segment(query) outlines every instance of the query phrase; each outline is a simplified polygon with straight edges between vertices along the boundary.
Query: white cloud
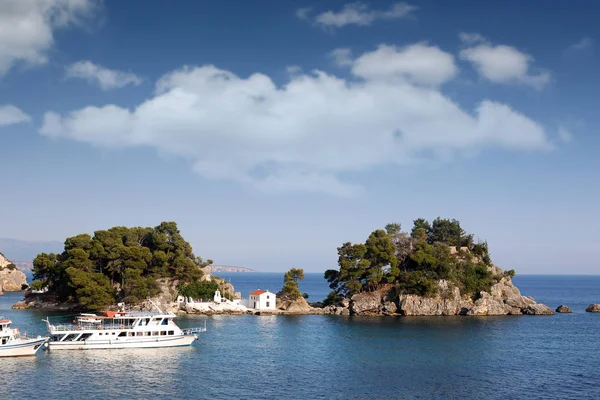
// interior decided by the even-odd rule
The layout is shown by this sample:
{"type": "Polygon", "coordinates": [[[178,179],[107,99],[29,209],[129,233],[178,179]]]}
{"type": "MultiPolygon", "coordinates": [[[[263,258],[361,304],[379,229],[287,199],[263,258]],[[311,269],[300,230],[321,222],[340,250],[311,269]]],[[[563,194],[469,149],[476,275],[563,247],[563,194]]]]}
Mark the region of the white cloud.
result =
{"type": "Polygon", "coordinates": [[[39,65],[47,62],[47,51],[52,47],[54,40],[53,31],[58,28],[62,28],[72,25],[80,25],[84,19],[90,15],[99,3],[95,0],[1,0],[0,5],[0,76],[4,75],[16,64],[21,62],[27,65],[39,65]]]}
{"type": "MultiPolygon", "coordinates": [[[[354,3],[346,4],[341,11],[336,12],[331,10],[322,13],[316,16],[315,21],[318,24],[325,27],[341,27],[352,24],[363,26],[369,25],[376,20],[388,20],[399,19],[408,16],[418,8],[403,2],[393,4],[390,9],[384,11],[380,10],[370,10],[368,5],[360,2],[354,3]]],[[[308,19],[308,13],[303,13],[303,19],[308,19]]],[[[297,11],[297,15],[300,16],[297,11]]]]}
{"type": "Polygon", "coordinates": [[[3,126],[26,122],[30,121],[31,117],[18,108],[12,105],[4,105],[0,107],[0,127],[3,126]]]}
{"type": "Polygon", "coordinates": [[[460,39],[463,43],[470,44],[482,42],[486,42],[487,41],[485,37],[478,33],[472,33],[462,32],[458,34],[460,39]]]}
{"type": "Polygon", "coordinates": [[[358,193],[362,188],[348,176],[385,165],[391,167],[445,155],[469,153],[490,147],[510,149],[547,149],[551,146],[544,130],[539,124],[505,105],[484,99],[472,112],[461,108],[434,86],[421,84],[438,83],[450,78],[449,69],[420,71],[405,60],[419,54],[429,61],[445,59],[438,48],[418,44],[389,52],[390,69],[382,71],[366,67],[369,55],[382,54],[381,49],[359,56],[351,68],[362,74],[360,79],[342,79],[322,71],[292,74],[284,85],[278,86],[266,75],[259,73],[241,77],[211,65],[183,68],[165,75],[157,82],[154,95],[132,109],[111,105],[100,107],[91,106],[62,115],[46,112],[40,134],[76,140],[103,147],[152,147],[162,154],[176,155],[189,160],[195,172],[208,179],[237,181],[269,192],[286,191],[313,191],[348,196],[358,193]],[[400,74],[400,79],[380,79],[387,74],[400,74]]]}
{"type": "Polygon", "coordinates": [[[66,72],[66,76],[69,78],[79,78],[84,79],[90,82],[97,83],[104,90],[108,90],[121,88],[129,84],[139,85],[142,81],[136,74],[130,73],[115,70],[111,70],[88,61],[79,61],[67,67],[66,72]]]}
{"type": "Polygon", "coordinates": [[[589,37],[583,37],[582,39],[575,43],[570,46],[569,46],[568,50],[577,51],[581,51],[589,49],[593,47],[594,43],[594,41],[589,37]]]}
{"type": "Polygon", "coordinates": [[[489,43],[482,43],[475,46],[461,50],[460,54],[460,58],[471,62],[481,76],[492,82],[505,84],[516,83],[528,85],[540,90],[549,82],[551,77],[549,72],[543,71],[536,74],[531,72],[531,65],[534,60],[532,56],[522,52],[510,46],[502,45],[495,46],[489,43]]]}
{"type": "Polygon", "coordinates": [[[454,62],[454,57],[434,46],[429,46],[423,43],[419,43],[400,48],[393,46],[381,45],[374,51],[363,54],[353,64],[352,71],[354,75],[370,80],[383,79],[403,79],[415,84],[439,85],[453,78],[457,72],[457,68],[454,62]]]}
{"type": "Polygon", "coordinates": [[[338,66],[343,66],[341,67],[349,66],[353,65],[354,62],[352,58],[352,53],[351,49],[347,48],[339,48],[332,51],[330,55],[338,66]]]}

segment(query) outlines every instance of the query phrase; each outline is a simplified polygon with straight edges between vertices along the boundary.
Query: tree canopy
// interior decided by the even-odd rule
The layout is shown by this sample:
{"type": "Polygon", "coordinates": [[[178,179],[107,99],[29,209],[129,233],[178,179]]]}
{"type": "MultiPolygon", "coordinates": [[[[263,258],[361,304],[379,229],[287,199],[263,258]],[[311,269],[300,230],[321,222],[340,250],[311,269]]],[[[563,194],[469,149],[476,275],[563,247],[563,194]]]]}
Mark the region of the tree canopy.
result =
{"type": "Polygon", "coordinates": [[[333,291],[328,298],[348,297],[359,292],[375,290],[385,285],[393,285],[401,292],[429,296],[435,294],[437,286],[436,281],[442,279],[449,280],[458,286],[464,294],[475,294],[482,290],[488,290],[499,277],[494,275],[489,268],[492,264],[489,255],[487,242],[474,243],[473,236],[464,231],[457,220],[443,219],[438,217],[432,223],[422,218],[414,220],[410,234],[401,230],[401,225],[397,223],[389,223],[384,229],[372,232],[364,243],[354,244],[347,242],[338,248],[338,268],[325,271],[325,277],[333,291]]]}
{"type": "Polygon", "coordinates": [[[304,273],[303,269],[291,268],[284,276],[284,284],[282,289],[280,293],[278,293],[279,297],[294,300],[298,298],[303,296],[299,289],[298,281],[304,279],[304,273]]]}
{"type": "Polygon", "coordinates": [[[202,272],[199,268],[212,262],[203,263],[201,258],[194,257],[191,245],[183,238],[175,222],[163,222],[155,227],[115,227],[94,232],[93,237],[85,233],[65,239],[64,250],[61,254],[41,253],[33,260],[33,277],[42,283],[35,286],[47,286],[50,292],[58,295],[61,300],[73,300],[90,309],[99,309],[118,300],[136,302],[157,294],[156,279],[165,277],[179,280],[182,287],[195,282],[202,277],[202,272]]]}

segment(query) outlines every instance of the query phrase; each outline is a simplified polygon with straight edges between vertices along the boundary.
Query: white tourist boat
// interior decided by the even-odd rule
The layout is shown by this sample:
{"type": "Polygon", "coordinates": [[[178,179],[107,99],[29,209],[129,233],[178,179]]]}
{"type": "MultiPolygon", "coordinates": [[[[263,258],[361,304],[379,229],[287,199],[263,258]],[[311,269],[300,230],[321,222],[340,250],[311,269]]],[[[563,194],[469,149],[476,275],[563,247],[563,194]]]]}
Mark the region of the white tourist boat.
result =
{"type": "Polygon", "coordinates": [[[11,328],[12,321],[4,318],[0,316],[0,357],[33,356],[44,344],[48,339],[48,337],[37,336],[37,338],[30,338],[20,333],[18,328],[11,328]]]}
{"type": "Polygon", "coordinates": [[[49,318],[45,320],[50,337],[48,344],[48,350],[68,350],[140,348],[151,348],[185,346],[190,345],[198,338],[198,333],[206,331],[206,327],[181,330],[172,319],[176,317],[176,314],[159,311],[138,311],[104,312],[99,315],[93,314],[83,314],[77,317],[72,323],[64,324],[52,324],[49,318]]]}

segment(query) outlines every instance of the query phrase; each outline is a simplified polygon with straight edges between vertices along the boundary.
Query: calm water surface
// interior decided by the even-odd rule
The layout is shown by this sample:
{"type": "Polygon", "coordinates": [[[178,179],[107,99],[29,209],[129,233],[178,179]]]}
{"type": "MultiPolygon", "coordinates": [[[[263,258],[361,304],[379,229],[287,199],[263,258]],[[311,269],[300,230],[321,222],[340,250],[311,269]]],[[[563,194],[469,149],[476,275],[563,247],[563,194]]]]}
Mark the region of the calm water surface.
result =
{"type": "MultiPolygon", "coordinates": [[[[176,319],[181,327],[200,326],[206,319],[208,329],[193,346],[184,348],[46,352],[41,352],[34,358],[0,358],[0,398],[91,399],[111,398],[156,399],[460,399],[468,398],[600,399],[600,353],[597,349],[600,332],[600,314],[584,313],[588,303],[600,302],[600,277],[550,276],[516,276],[515,281],[524,295],[530,295],[554,308],[563,302],[574,309],[575,313],[550,316],[469,317],[424,317],[400,318],[315,316],[183,316],[176,319]]],[[[22,297],[16,293],[0,297],[0,313],[12,319],[15,325],[32,333],[43,333],[42,313],[13,310],[9,307],[22,297]]],[[[222,274],[247,296],[247,291],[265,287],[275,292],[281,286],[281,274],[222,274]]],[[[307,278],[302,291],[308,292],[315,301],[327,295],[327,286],[315,275],[307,278]]]]}

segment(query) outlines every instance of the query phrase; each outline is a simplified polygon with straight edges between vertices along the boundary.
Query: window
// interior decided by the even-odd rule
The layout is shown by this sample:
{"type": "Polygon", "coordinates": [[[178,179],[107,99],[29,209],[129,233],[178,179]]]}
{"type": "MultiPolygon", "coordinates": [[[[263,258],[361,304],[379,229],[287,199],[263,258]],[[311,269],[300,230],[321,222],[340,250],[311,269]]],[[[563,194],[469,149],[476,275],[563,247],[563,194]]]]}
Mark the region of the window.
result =
{"type": "Polygon", "coordinates": [[[161,325],[168,325],[168,321],[169,323],[168,318],[167,320],[166,318],[162,320],[161,325]]]}
{"type": "Polygon", "coordinates": [[[74,333],[76,334],[70,334],[63,340],[66,341],[73,341],[78,335],[79,337],[79,333],[74,333]]]}
{"type": "Polygon", "coordinates": [[[128,332],[128,336],[131,337],[135,335],[135,333],[133,332],[128,332]]]}
{"type": "Polygon", "coordinates": [[[127,333],[128,332],[120,332],[118,336],[121,337],[125,337],[127,333]]]}
{"type": "Polygon", "coordinates": [[[161,331],[160,334],[162,336],[166,335],[168,333],[165,331],[161,331]]]}
{"type": "Polygon", "coordinates": [[[269,307],[270,306],[270,302],[266,302],[266,307],[269,307]]]}
{"type": "Polygon", "coordinates": [[[168,335],[174,335],[174,331],[168,331],[168,335]]]}
{"type": "Polygon", "coordinates": [[[152,334],[152,336],[158,336],[158,332],[157,331],[153,331],[152,334]]]}
{"type": "Polygon", "coordinates": [[[144,332],[144,336],[150,336],[150,332],[149,331],[145,331],[147,332],[144,332]]]}
{"type": "MultiPolygon", "coordinates": [[[[271,297],[268,295],[265,297],[268,299],[271,297]]],[[[267,304],[268,306],[268,303],[267,304]]]]}
{"type": "Polygon", "coordinates": [[[88,339],[92,334],[93,333],[85,333],[81,335],[82,336],[78,338],[77,341],[84,341],[88,339]]]}
{"type": "Polygon", "coordinates": [[[137,331],[136,336],[143,336],[143,332],[138,332],[137,331]]]}

